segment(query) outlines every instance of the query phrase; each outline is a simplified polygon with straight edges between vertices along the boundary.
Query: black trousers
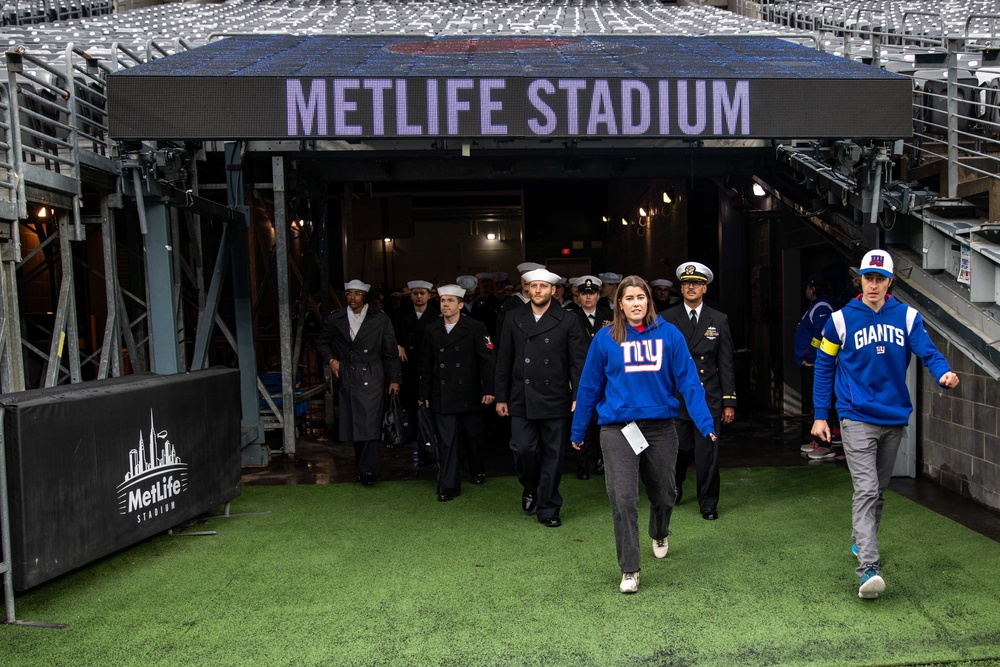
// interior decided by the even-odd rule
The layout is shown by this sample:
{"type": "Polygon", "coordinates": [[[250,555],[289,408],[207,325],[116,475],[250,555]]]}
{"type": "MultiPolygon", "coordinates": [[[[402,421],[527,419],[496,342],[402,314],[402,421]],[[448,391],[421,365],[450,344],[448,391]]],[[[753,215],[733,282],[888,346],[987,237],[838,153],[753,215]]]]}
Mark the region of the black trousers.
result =
{"type": "Polygon", "coordinates": [[[381,444],[381,440],[354,441],[355,459],[359,474],[367,471],[371,471],[377,476],[379,473],[379,448],[381,444]]]}
{"type": "MultiPolygon", "coordinates": [[[[815,366],[800,366],[800,376],[801,380],[803,413],[809,416],[803,421],[802,435],[805,440],[814,440],[811,431],[813,421],[814,403],[813,398],[815,366]]],[[[839,430],[839,421],[836,409],[836,397],[833,393],[828,420],[831,430],[839,430]]]]}
{"type": "Polygon", "coordinates": [[[559,487],[564,451],[564,444],[568,438],[569,418],[530,420],[524,417],[511,416],[511,440],[510,445],[514,455],[516,473],[525,493],[534,495],[537,500],[536,513],[539,520],[558,516],[562,503],[559,487]]]}
{"type": "Polygon", "coordinates": [[[440,441],[438,487],[439,492],[448,491],[458,494],[461,489],[462,462],[467,460],[472,475],[483,473],[485,469],[482,455],[483,423],[481,411],[449,414],[433,413],[440,441]]]}
{"type": "Polygon", "coordinates": [[[589,472],[594,469],[598,460],[601,456],[600,433],[600,429],[595,416],[588,425],[585,435],[583,446],[578,450],[573,450],[576,466],[578,472],[589,472]]]}
{"type": "MultiPolygon", "coordinates": [[[[679,444],[675,476],[676,487],[679,492],[686,477],[688,465],[693,459],[696,469],[697,495],[701,513],[717,510],[720,492],[719,453],[719,443],[703,436],[691,421],[680,419],[675,420],[679,444]]],[[[715,419],[715,433],[719,433],[719,420],[715,419]]]]}

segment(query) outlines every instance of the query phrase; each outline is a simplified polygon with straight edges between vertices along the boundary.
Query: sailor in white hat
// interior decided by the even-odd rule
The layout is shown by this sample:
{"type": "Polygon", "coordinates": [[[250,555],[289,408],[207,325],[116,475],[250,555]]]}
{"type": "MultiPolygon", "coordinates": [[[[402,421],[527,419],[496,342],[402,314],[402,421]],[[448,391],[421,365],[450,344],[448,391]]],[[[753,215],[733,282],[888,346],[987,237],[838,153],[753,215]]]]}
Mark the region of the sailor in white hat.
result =
{"type": "MultiPolygon", "coordinates": [[[[727,315],[704,303],[705,294],[714,277],[712,270],[700,262],[688,261],[678,266],[676,272],[681,288],[683,303],[666,311],[663,316],[666,321],[678,327],[687,340],[689,350],[702,380],[707,405],[715,423],[715,432],[720,433],[720,423],[729,424],[735,419],[736,398],[734,348],[727,315]]],[[[704,437],[694,425],[688,412],[683,408],[675,423],[680,444],[676,466],[676,492],[678,501],[682,493],[682,485],[691,460],[695,462],[698,500],[702,517],[710,521],[718,518],[720,483],[718,460],[718,442],[704,437]]]]}
{"type": "Polygon", "coordinates": [[[439,287],[441,317],[426,328],[424,338],[418,400],[431,411],[439,437],[438,501],[450,501],[461,493],[462,460],[467,461],[474,485],[486,482],[485,463],[482,453],[483,431],[482,405],[492,405],[494,397],[495,344],[482,323],[462,314],[460,305],[466,291],[456,284],[439,287]]]}
{"type": "Polygon", "coordinates": [[[427,326],[439,317],[440,313],[437,301],[431,299],[431,291],[434,286],[431,281],[418,279],[406,282],[409,290],[410,304],[403,303],[392,319],[398,346],[398,351],[402,367],[402,388],[400,394],[401,406],[409,412],[412,424],[416,424],[417,390],[419,374],[418,357],[424,332],[427,326]]]}
{"type": "MultiPolygon", "coordinates": [[[[465,291],[463,298],[463,312],[470,315],[475,299],[475,292],[478,282],[476,276],[469,274],[456,277],[456,284],[465,291]]],[[[438,293],[440,298],[441,293],[439,288],[438,293]]]]}
{"type": "Polygon", "coordinates": [[[667,279],[658,278],[649,282],[653,293],[653,301],[656,311],[661,313],[671,306],[674,305],[680,301],[679,297],[672,296],[671,291],[674,283],[667,279]]]}
{"type": "Polygon", "coordinates": [[[338,440],[354,444],[359,483],[370,485],[377,481],[379,470],[379,451],[382,437],[383,405],[386,377],[390,395],[400,391],[401,373],[395,335],[389,318],[381,311],[371,308],[363,301],[372,286],[356,279],[345,283],[345,297],[348,307],[335,311],[324,320],[322,330],[317,339],[317,352],[336,380],[339,406],[338,440]]]}
{"type": "Polygon", "coordinates": [[[496,337],[498,341],[502,333],[502,329],[508,312],[513,309],[521,307],[530,302],[528,284],[524,277],[530,271],[545,270],[544,265],[539,264],[532,262],[523,262],[517,265],[517,270],[521,276],[520,283],[520,291],[515,291],[513,295],[502,303],[498,309],[495,328],[496,332],[496,337]]]}
{"type": "Polygon", "coordinates": [[[585,334],[577,316],[554,303],[552,298],[560,276],[542,267],[522,274],[529,287],[529,304],[509,311],[500,331],[500,346],[496,374],[497,414],[511,417],[511,447],[514,453],[515,467],[522,490],[521,506],[526,513],[536,510],[537,520],[547,527],[561,526],[560,512],[562,497],[559,492],[562,460],[574,398],[573,389],[578,386],[586,354],[585,334]]]}
{"type": "Polygon", "coordinates": [[[617,288],[622,279],[622,275],[614,272],[604,272],[598,274],[598,278],[602,281],[600,303],[610,309],[614,312],[614,306],[613,302],[617,288]]]}

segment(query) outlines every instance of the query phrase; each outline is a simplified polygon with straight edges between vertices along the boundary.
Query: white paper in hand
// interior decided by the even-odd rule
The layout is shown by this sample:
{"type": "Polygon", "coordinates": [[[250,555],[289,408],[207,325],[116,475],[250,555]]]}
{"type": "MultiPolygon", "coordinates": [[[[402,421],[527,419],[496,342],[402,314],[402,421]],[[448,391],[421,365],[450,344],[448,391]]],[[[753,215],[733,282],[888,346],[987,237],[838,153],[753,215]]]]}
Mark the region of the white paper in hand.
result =
{"type": "Polygon", "coordinates": [[[648,443],[637,424],[633,421],[628,423],[621,431],[630,445],[637,455],[649,447],[648,443]]]}

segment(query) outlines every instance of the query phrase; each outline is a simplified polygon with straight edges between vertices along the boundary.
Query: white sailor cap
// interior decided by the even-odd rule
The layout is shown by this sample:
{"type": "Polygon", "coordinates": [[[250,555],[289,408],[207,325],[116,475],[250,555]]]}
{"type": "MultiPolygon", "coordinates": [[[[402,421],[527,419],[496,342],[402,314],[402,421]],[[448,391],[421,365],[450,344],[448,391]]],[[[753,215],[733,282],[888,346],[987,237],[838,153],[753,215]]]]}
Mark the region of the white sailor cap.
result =
{"type": "Polygon", "coordinates": [[[456,277],[456,283],[466,291],[475,289],[477,285],[477,280],[476,276],[466,274],[456,277]]]}
{"type": "Polygon", "coordinates": [[[519,273],[523,275],[528,272],[546,268],[544,265],[532,262],[524,262],[517,265],[517,269],[519,273]]]}
{"type": "Polygon", "coordinates": [[[859,271],[859,275],[863,275],[869,273],[875,273],[889,278],[893,277],[893,273],[894,267],[892,258],[885,250],[875,249],[865,254],[860,265],[859,271]]]}
{"type": "Polygon", "coordinates": [[[607,272],[603,273],[599,273],[598,276],[603,283],[610,284],[616,284],[620,283],[622,279],[622,275],[612,272],[607,272]]]}
{"type": "Polygon", "coordinates": [[[713,272],[705,265],[701,263],[693,261],[689,261],[679,265],[676,271],[676,275],[681,282],[702,282],[706,284],[711,283],[714,278],[713,272]]]}
{"type": "Polygon", "coordinates": [[[665,279],[655,279],[649,282],[652,287],[665,287],[669,288],[673,287],[673,282],[669,280],[665,279]]]}
{"type": "Polygon", "coordinates": [[[574,286],[582,293],[593,293],[598,291],[604,282],[600,279],[591,275],[584,275],[586,276],[578,277],[574,282],[574,286]]]}
{"type": "Polygon", "coordinates": [[[475,275],[476,280],[494,280],[494,273],[490,272],[480,272],[475,275]]]}
{"type": "Polygon", "coordinates": [[[345,291],[354,290],[361,291],[366,293],[370,290],[371,286],[370,284],[367,284],[358,279],[353,279],[345,284],[344,287],[345,291]]]}
{"type": "Polygon", "coordinates": [[[525,282],[529,283],[537,281],[547,282],[554,285],[559,283],[561,277],[554,273],[544,268],[539,268],[523,274],[522,278],[525,282]]]}
{"type": "Polygon", "coordinates": [[[439,287],[437,291],[439,296],[454,296],[463,300],[466,290],[458,285],[451,284],[439,287]]]}
{"type": "Polygon", "coordinates": [[[407,281],[407,286],[410,290],[419,289],[430,290],[433,288],[433,284],[430,282],[422,280],[407,281]]]}

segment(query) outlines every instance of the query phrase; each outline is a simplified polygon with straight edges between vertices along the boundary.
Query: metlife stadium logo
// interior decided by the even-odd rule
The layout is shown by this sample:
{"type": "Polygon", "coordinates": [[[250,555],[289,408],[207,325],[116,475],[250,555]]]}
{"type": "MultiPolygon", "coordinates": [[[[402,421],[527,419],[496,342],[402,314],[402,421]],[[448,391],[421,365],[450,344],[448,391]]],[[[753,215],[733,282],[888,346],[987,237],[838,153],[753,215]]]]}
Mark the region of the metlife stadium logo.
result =
{"type": "Polygon", "coordinates": [[[117,487],[119,514],[127,516],[136,524],[141,524],[156,517],[176,510],[179,498],[187,489],[188,467],[177,455],[175,447],[168,438],[168,430],[156,431],[153,414],[151,409],[148,439],[144,439],[142,430],[139,434],[138,446],[129,452],[128,468],[122,483],[117,487]]]}

